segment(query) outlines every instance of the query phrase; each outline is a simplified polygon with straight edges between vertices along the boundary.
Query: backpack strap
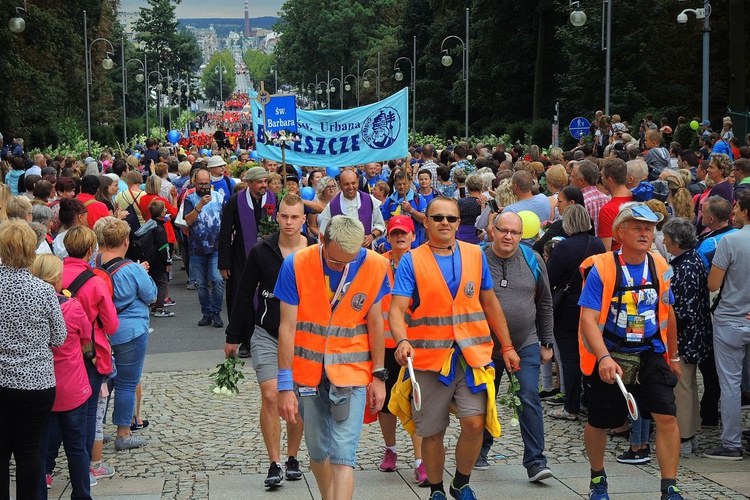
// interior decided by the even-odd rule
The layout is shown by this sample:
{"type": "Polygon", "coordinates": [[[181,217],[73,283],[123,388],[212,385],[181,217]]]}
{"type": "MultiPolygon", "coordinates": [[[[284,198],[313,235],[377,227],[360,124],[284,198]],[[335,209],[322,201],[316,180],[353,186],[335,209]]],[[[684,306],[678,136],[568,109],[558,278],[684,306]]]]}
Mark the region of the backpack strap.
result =
{"type": "Polygon", "coordinates": [[[223,177],[227,187],[227,190],[228,196],[232,197],[233,191],[228,175],[224,175],[223,177]]]}
{"type": "Polygon", "coordinates": [[[541,272],[539,266],[538,262],[534,254],[534,250],[522,244],[519,247],[523,254],[525,260],[527,264],[531,270],[538,287],[541,272]]]}
{"type": "Polygon", "coordinates": [[[99,200],[93,199],[88,200],[84,203],[84,207],[88,207],[91,204],[99,200]]]}
{"type": "Polygon", "coordinates": [[[96,276],[91,270],[86,269],[80,273],[66,289],[73,295],[75,296],[82,286],[92,278],[96,276]]]}

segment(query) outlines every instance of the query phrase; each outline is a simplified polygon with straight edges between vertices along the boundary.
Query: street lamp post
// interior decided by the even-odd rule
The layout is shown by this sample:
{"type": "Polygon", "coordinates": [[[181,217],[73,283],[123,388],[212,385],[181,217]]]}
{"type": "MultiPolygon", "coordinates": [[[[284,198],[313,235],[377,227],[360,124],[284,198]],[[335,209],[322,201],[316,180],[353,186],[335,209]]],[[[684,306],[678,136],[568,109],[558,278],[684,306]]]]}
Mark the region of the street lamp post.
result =
{"type": "Polygon", "coordinates": [[[274,94],[277,94],[278,92],[278,77],[277,70],[274,68],[269,69],[274,76],[274,94]]]}
{"type": "Polygon", "coordinates": [[[465,85],[465,138],[468,142],[469,134],[469,9],[465,8],[465,41],[456,35],[451,35],[443,39],[441,43],[441,52],[443,55],[441,61],[443,65],[447,67],[452,64],[452,58],[448,53],[448,49],[443,48],[445,42],[450,39],[456,39],[461,43],[463,56],[462,67],[463,77],[465,85]]]}
{"type": "Polygon", "coordinates": [[[314,106],[316,99],[315,97],[316,93],[316,85],[313,83],[309,83],[307,86],[307,93],[309,97],[308,105],[308,109],[312,107],[314,108],[314,106]]]}
{"type": "Polygon", "coordinates": [[[352,74],[348,74],[343,78],[345,83],[344,88],[347,92],[351,91],[352,87],[348,80],[351,78],[354,80],[355,89],[357,102],[357,106],[358,108],[360,103],[359,100],[359,79],[356,75],[352,74]]]}
{"type": "Polygon", "coordinates": [[[222,103],[224,102],[223,97],[223,74],[226,74],[227,72],[226,68],[220,60],[215,68],[215,74],[219,74],[220,84],[220,100],[222,103]]]}
{"type": "MultiPolygon", "coordinates": [[[[161,91],[163,87],[161,82],[164,78],[158,70],[154,70],[146,75],[146,84],[147,90],[149,87],[149,82],[151,75],[155,74],[158,75],[158,82],[155,88],[157,91],[157,103],[159,103],[161,98],[161,91]]],[[[161,137],[162,122],[159,118],[159,132],[161,137]]],[[[158,112],[157,114],[157,119],[159,117],[158,112]]]]}
{"type": "Polygon", "coordinates": [[[318,83],[317,88],[317,93],[319,96],[323,94],[324,89],[327,95],[328,109],[330,109],[330,88],[327,81],[322,81],[318,83]]]}
{"type": "Polygon", "coordinates": [[[704,20],[704,25],[702,35],[702,111],[701,109],[702,120],[709,120],[709,83],[710,29],[709,20],[712,8],[709,0],[702,0],[703,5],[703,9],[685,9],[677,16],[677,22],[681,24],[686,24],[688,20],[687,12],[692,12],[698,20],[704,20]]]}
{"type": "Polygon", "coordinates": [[[410,59],[404,56],[398,58],[394,63],[394,71],[396,71],[394,78],[398,81],[402,81],[404,76],[399,67],[398,63],[403,60],[410,64],[412,95],[412,133],[416,133],[416,129],[415,125],[416,119],[416,68],[415,64],[416,60],[416,35],[413,38],[413,59],[410,59]]]}
{"type": "Polygon", "coordinates": [[[91,50],[94,44],[99,41],[106,42],[110,48],[102,62],[103,69],[110,70],[113,66],[113,62],[110,57],[115,51],[112,43],[105,38],[96,38],[88,44],[87,21],[87,15],[85,10],[83,11],[84,29],[85,67],[86,85],[87,119],[87,141],[89,154],[93,154],[91,150],[91,122],[90,89],[93,79],[93,72],[91,66],[91,50]]]}
{"type": "Polygon", "coordinates": [[[145,115],[146,133],[145,137],[148,138],[148,87],[146,81],[145,75],[147,67],[146,59],[146,55],[144,52],[144,60],[142,61],[136,58],[131,59],[123,63],[123,104],[124,108],[123,110],[125,137],[125,144],[127,144],[126,123],[125,97],[127,93],[127,65],[132,62],[136,62],[140,64],[143,73],[138,73],[135,78],[138,83],[144,82],[145,108],[145,115]]]}
{"type": "MultiPolygon", "coordinates": [[[[611,32],[612,10],[612,0],[602,0],[602,10],[603,14],[602,21],[602,38],[601,42],[602,50],[606,52],[605,61],[605,109],[604,114],[610,115],[610,91],[611,69],[611,32]]],[[[570,21],[573,26],[578,27],[582,26],[586,23],[587,16],[580,8],[580,1],[572,0],[568,4],[576,9],[570,15],[570,21]]]]}

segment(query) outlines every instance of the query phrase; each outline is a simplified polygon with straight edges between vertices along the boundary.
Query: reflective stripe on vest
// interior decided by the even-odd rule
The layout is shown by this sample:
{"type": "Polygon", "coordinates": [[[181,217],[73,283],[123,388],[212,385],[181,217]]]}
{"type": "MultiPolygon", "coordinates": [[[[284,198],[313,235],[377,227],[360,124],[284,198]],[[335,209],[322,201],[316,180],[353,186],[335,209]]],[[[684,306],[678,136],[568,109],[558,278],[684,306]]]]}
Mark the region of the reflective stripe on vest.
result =
{"type": "Polygon", "coordinates": [[[420,370],[439,371],[452,346],[458,344],[468,364],[473,367],[482,367],[490,363],[493,344],[490,336],[490,332],[479,298],[482,274],[482,261],[481,249],[477,246],[457,241],[461,259],[461,278],[455,300],[451,295],[445,280],[436,280],[436,276],[442,276],[432,251],[426,244],[411,251],[417,289],[419,296],[419,305],[416,310],[409,310],[406,316],[407,334],[411,344],[417,352],[414,358],[414,367],[420,370]]]}
{"type": "Polygon", "coordinates": [[[300,301],[298,305],[293,364],[293,380],[301,386],[316,386],[320,383],[324,366],[328,378],[335,386],[366,386],[371,382],[372,363],[366,317],[382,286],[388,264],[385,259],[369,250],[354,276],[347,276],[351,283],[332,312],[318,246],[312,246],[298,251],[294,256],[295,277],[300,301]]]}
{"type": "MultiPolygon", "coordinates": [[[[586,280],[585,271],[594,266],[596,268],[603,285],[602,304],[597,323],[600,332],[604,331],[608,314],[610,309],[609,305],[614,295],[617,275],[617,263],[612,252],[594,255],[589,257],[581,264],[580,269],[584,277],[583,286],[586,280]]],[[[656,277],[652,276],[652,283],[658,280],[658,289],[660,296],[657,301],[657,316],[659,320],[659,329],[661,340],[665,347],[664,357],[668,359],[669,349],[667,339],[667,331],[670,306],[663,299],[665,293],[669,294],[670,280],[663,280],[669,268],[668,263],[659,255],[649,252],[653,258],[656,277]]],[[[586,375],[591,375],[597,362],[596,357],[586,341],[579,317],[579,343],[580,365],[582,372],[586,375]]]]}

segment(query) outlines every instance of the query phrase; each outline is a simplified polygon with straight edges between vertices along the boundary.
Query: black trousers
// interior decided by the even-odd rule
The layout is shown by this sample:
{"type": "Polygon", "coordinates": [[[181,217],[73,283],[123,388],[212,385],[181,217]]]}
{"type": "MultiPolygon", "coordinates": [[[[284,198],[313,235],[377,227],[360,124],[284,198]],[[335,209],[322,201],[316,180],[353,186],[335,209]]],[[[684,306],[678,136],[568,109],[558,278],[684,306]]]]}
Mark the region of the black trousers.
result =
{"type": "Polygon", "coordinates": [[[55,388],[40,390],[20,390],[0,387],[0,500],[9,500],[10,477],[9,464],[11,456],[14,456],[16,465],[16,500],[35,500],[46,485],[44,481],[44,457],[42,451],[42,438],[46,429],[56,393],[55,388]]]}

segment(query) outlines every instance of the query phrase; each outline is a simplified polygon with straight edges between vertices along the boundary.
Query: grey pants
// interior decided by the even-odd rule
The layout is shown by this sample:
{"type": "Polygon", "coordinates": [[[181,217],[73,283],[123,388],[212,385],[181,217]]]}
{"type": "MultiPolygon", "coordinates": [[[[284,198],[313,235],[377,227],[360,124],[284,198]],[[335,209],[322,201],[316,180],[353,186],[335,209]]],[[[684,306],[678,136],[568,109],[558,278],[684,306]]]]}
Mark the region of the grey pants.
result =
{"type": "Polygon", "coordinates": [[[728,325],[719,325],[714,322],[714,348],[717,370],[721,391],[722,445],[727,448],[738,449],[742,448],[741,437],[741,386],[743,378],[743,365],[746,371],[750,366],[750,320],[746,326],[728,325]]]}

